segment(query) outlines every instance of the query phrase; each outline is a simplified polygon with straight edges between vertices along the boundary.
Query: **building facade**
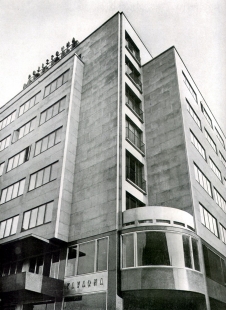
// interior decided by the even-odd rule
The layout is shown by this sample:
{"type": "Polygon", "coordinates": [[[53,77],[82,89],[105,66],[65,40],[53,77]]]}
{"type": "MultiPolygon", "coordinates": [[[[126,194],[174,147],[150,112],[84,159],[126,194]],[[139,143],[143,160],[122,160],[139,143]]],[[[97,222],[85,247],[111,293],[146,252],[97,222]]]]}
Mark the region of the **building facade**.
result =
{"type": "Polygon", "coordinates": [[[226,308],[226,169],[225,136],[174,46],[153,59],[123,13],[117,13],[80,43],[74,39],[29,78],[22,91],[1,108],[0,127],[0,252],[0,305],[3,310],[102,309],[165,309],[220,310],[226,308]]]}

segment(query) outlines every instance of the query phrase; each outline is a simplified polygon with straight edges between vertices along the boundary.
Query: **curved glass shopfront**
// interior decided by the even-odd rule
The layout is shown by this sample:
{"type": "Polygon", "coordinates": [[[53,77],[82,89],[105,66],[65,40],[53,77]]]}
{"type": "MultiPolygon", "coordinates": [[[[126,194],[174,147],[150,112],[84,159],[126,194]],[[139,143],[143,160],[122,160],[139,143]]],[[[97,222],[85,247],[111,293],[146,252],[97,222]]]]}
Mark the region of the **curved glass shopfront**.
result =
{"type": "Polygon", "coordinates": [[[152,231],[141,231],[124,234],[122,236],[122,255],[121,268],[136,268],[148,266],[170,266],[182,268],[186,267],[200,272],[199,248],[197,239],[187,234],[181,234],[172,232],[152,231]]]}

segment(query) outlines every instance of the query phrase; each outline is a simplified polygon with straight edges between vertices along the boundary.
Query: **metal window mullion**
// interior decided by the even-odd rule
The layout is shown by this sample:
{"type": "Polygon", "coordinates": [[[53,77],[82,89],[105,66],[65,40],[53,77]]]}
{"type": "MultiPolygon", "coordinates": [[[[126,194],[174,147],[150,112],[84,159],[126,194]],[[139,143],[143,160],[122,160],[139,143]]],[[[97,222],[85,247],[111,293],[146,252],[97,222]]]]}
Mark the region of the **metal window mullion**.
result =
{"type": "Polygon", "coordinates": [[[134,237],[133,240],[134,238],[134,267],[137,267],[138,266],[137,261],[138,263],[137,250],[137,233],[135,232],[133,233],[134,237]]]}
{"type": "Polygon", "coordinates": [[[97,251],[97,238],[95,241],[95,248],[94,263],[94,272],[97,272],[97,256],[98,258],[97,251]]]}

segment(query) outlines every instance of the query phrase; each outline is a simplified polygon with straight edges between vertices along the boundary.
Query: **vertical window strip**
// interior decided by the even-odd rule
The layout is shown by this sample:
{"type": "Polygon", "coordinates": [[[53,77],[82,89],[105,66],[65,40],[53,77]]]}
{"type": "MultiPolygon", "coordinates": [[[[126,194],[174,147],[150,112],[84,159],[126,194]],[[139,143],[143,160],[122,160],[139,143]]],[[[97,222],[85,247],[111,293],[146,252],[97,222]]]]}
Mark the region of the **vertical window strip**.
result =
{"type": "Polygon", "coordinates": [[[226,244],[226,228],[220,223],[219,227],[220,227],[221,240],[226,244]]]}
{"type": "Polygon", "coordinates": [[[30,179],[28,192],[34,189],[50,182],[57,178],[57,162],[54,163],[30,175],[30,179]]]}
{"type": "Polygon", "coordinates": [[[8,219],[1,222],[0,223],[0,239],[7,237],[11,235],[16,234],[17,227],[18,225],[19,215],[17,215],[13,217],[8,219]]]}
{"type": "Polygon", "coordinates": [[[0,130],[4,128],[14,121],[16,116],[16,110],[14,111],[6,117],[1,121],[0,122],[0,130]]]}
{"type": "Polygon", "coordinates": [[[184,77],[184,82],[190,92],[192,96],[195,100],[197,103],[197,96],[195,92],[187,78],[183,71],[182,72],[182,73],[184,77]]]}
{"type": "Polygon", "coordinates": [[[20,116],[30,109],[40,101],[40,96],[41,92],[38,93],[32,97],[30,99],[20,106],[19,112],[19,116],[20,116]]]}
{"type": "Polygon", "coordinates": [[[222,196],[216,189],[214,186],[214,194],[216,203],[217,203],[224,212],[226,212],[226,202],[224,198],[222,196]]]}
{"type": "Polygon", "coordinates": [[[217,222],[215,218],[216,217],[213,217],[211,213],[210,213],[199,203],[200,208],[201,220],[202,224],[215,235],[218,237],[219,237],[219,235],[217,227],[217,222]]]}
{"type": "Polygon", "coordinates": [[[216,153],[217,153],[217,148],[215,143],[205,128],[205,136],[207,140],[216,153]]]}
{"type": "Polygon", "coordinates": [[[11,185],[6,188],[2,189],[1,196],[0,204],[2,204],[15,198],[22,195],[24,191],[25,179],[25,178],[11,185]]]}
{"type": "Polygon", "coordinates": [[[24,213],[22,227],[22,231],[33,228],[37,226],[39,226],[49,222],[51,222],[52,218],[53,206],[53,201],[51,201],[33,209],[29,210],[25,212],[24,213]]]}
{"type": "Polygon", "coordinates": [[[60,142],[61,142],[61,137],[62,127],[61,127],[56,130],[52,132],[51,133],[40,140],[37,141],[35,145],[35,152],[34,156],[36,156],[52,147],[60,142]]]}
{"type": "Polygon", "coordinates": [[[224,140],[220,134],[217,128],[215,127],[216,132],[217,134],[216,135],[218,139],[224,148],[225,148],[225,145],[224,140]]]}
{"type": "Polygon", "coordinates": [[[222,182],[222,176],[220,171],[211,158],[209,158],[210,160],[210,166],[212,170],[221,182],[222,182]]]}
{"type": "Polygon", "coordinates": [[[212,197],[211,183],[210,182],[200,169],[199,170],[198,166],[194,163],[195,176],[196,180],[207,193],[212,197]]]}
{"type": "Polygon", "coordinates": [[[68,81],[69,74],[69,70],[68,70],[65,72],[56,79],[50,83],[50,84],[45,87],[44,98],[53,92],[61,86],[68,81]]]}
{"type": "Polygon", "coordinates": [[[205,150],[199,141],[193,133],[194,132],[190,131],[191,137],[191,141],[192,143],[199,152],[204,159],[206,160],[206,154],[205,150]]]}
{"type": "Polygon", "coordinates": [[[192,107],[187,99],[186,98],[187,105],[187,109],[189,113],[193,119],[200,129],[201,129],[201,122],[199,118],[192,107]]]}
{"type": "Polygon", "coordinates": [[[10,139],[11,135],[8,136],[2,140],[0,142],[0,151],[1,151],[8,147],[10,143],[10,139]]]}
{"type": "Polygon", "coordinates": [[[0,165],[0,176],[2,176],[4,168],[5,162],[2,162],[0,165]]]}

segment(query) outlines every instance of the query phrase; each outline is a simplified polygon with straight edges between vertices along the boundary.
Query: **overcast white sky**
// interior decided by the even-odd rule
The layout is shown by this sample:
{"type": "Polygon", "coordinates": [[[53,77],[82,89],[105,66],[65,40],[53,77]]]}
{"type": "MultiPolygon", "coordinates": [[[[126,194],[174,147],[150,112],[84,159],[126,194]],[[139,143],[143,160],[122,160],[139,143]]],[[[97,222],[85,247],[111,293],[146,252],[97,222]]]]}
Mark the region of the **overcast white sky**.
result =
{"type": "Polygon", "coordinates": [[[27,77],[52,55],[74,37],[81,41],[114,14],[118,11],[123,11],[151,53],[154,57],[174,45],[177,49],[207,102],[225,133],[226,133],[226,24],[226,0],[0,0],[0,66],[1,70],[0,81],[1,88],[0,107],[22,90],[23,84],[27,81],[27,77]]]}

